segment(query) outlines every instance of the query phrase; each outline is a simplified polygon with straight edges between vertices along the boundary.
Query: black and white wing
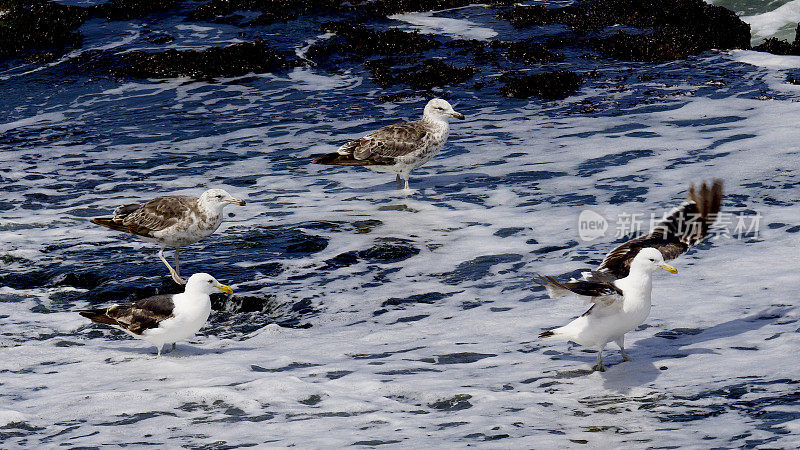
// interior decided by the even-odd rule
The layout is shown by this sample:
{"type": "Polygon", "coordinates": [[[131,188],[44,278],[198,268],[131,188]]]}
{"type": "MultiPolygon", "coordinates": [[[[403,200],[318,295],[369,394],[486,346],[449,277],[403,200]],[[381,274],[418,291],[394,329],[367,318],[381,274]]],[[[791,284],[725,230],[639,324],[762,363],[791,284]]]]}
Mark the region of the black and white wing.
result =
{"type": "Polygon", "coordinates": [[[631,262],[641,249],[649,247],[658,249],[662,254],[665,260],[671,260],[686,252],[690,248],[702,241],[707,236],[709,228],[715,221],[720,210],[723,193],[723,184],[721,180],[715,179],[710,187],[704,182],[697,192],[693,183],[690,187],[687,200],[675,209],[648,234],[630,240],[618,246],[606,255],[596,271],[606,272],[617,278],[623,278],[628,275],[631,262]]]}
{"type": "Polygon", "coordinates": [[[614,283],[616,278],[608,274],[600,272],[585,272],[582,280],[572,280],[568,282],[560,282],[551,276],[542,276],[537,274],[538,279],[534,278],[534,282],[545,287],[548,293],[551,298],[558,298],[566,295],[573,294],[586,298],[593,302],[603,304],[607,306],[611,304],[621,297],[622,292],[614,283]]]}
{"type": "Polygon", "coordinates": [[[90,319],[95,322],[119,327],[135,334],[141,334],[148,329],[157,328],[162,321],[173,317],[174,304],[172,299],[173,294],[149,297],[131,304],[120,305],[116,304],[104,308],[76,311],[81,315],[90,319]]]}

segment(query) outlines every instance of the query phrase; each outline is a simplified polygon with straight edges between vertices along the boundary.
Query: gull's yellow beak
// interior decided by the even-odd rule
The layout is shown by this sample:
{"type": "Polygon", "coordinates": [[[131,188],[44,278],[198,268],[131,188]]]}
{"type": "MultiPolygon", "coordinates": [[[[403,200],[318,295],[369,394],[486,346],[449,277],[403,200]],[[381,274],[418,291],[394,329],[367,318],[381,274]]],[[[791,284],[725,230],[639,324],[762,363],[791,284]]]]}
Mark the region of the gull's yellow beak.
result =
{"type": "Polygon", "coordinates": [[[676,268],[674,266],[667,264],[662,264],[658,266],[658,267],[671,273],[675,274],[678,272],[676,268]]]}
{"type": "Polygon", "coordinates": [[[232,294],[233,292],[232,288],[231,287],[226,285],[221,284],[217,286],[215,286],[219,289],[224,292],[228,294],[232,294]]]}
{"type": "Polygon", "coordinates": [[[245,206],[246,204],[247,203],[243,200],[238,198],[233,198],[227,201],[229,203],[241,206],[245,206]]]}

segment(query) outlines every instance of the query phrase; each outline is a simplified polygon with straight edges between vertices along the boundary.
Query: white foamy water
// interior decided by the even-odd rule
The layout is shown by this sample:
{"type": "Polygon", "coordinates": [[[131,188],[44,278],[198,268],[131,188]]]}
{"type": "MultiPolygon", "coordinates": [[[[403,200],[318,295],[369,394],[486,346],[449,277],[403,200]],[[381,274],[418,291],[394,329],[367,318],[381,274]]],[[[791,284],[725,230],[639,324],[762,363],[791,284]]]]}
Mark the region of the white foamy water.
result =
{"type": "MultiPolygon", "coordinates": [[[[794,0],[781,5],[764,13],[746,16],[741,17],[744,21],[751,25],[751,31],[754,36],[758,38],[765,39],[781,32],[786,35],[792,34],[798,22],[800,22],[800,1],[794,0]]],[[[787,38],[791,43],[794,36],[787,38]]]]}
{"type": "MultiPolygon", "coordinates": [[[[800,370],[791,357],[798,347],[797,266],[799,239],[797,87],[784,82],[796,60],[747,52],[691,58],[692,75],[678,62],[651,66],[671,79],[613,79],[625,69],[602,68],[603,78],[562,102],[504,100],[491,89],[453,88],[451,100],[468,120],[453,122],[446,150],[410,176],[415,195],[406,198],[394,190],[393,176],[356,168],[309,165],[311,159],[379,126],[420,116],[424,98],[380,104],[381,92],[358,72],[327,73],[317,67],[216,82],[101,82],[87,85],[77,96],[35,101],[30,114],[14,113],[1,125],[0,272],[0,437],[3,448],[120,445],[171,447],[255,446],[321,448],[349,446],[537,448],[572,447],[798,447],[800,370]],[[652,312],[643,326],[625,336],[630,363],[609,346],[606,373],[590,373],[596,354],[590,349],[535,337],[539,332],[568,322],[587,309],[578,299],[551,300],[531,281],[537,272],[566,278],[578,270],[594,267],[615,244],[615,219],[624,214],[660,215],[683,200],[689,183],[718,177],[725,181],[724,213],[760,219],[758,235],[713,238],[672,262],[680,273],[655,275],[652,312]],[[269,299],[270,311],[215,311],[206,329],[171,353],[155,359],[151,345],[88,321],[73,311],[160,287],[166,273],[152,246],[90,224],[87,218],[109,214],[115,206],[167,193],[198,194],[208,187],[220,187],[247,201],[245,208],[233,208],[217,234],[181,251],[184,275],[205,270],[235,288],[236,299],[269,299]],[[577,217],[587,208],[611,221],[606,236],[585,244],[578,238],[577,217]],[[578,112],[583,100],[599,105],[599,113],[578,112]],[[287,328],[266,322],[284,322],[309,328],[287,328]]],[[[194,37],[219,36],[218,28],[181,27],[194,37]]]]}
{"type": "Polygon", "coordinates": [[[443,17],[436,16],[436,13],[431,12],[427,13],[410,13],[396,14],[389,17],[391,19],[405,22],[413,26],[417,30],[423,33],[440,34],[462,39],[467,39],[488,40],[497,36],[497,32],[490,28],[482,27],[475,23],[468,20],[443,17]]]}
{"type": "MultiPolygon", "coordinates": [[[[151,181],[164,178],[162,189],[189,193],[211,173],[256,176],[250,189],[218,183],[249,201],[228,224],[231,235],[214,236],[217,244],[265,224],[287,227],[315,221],[379,220],[381,224],[368,233],[312,230],[330,241],[325,249],[302,259],[281,261],[287,270],[266,281],[237,261],[227,283],[257,285],[283,302],[306,297],[322,308],[309,329],[285,329],[273,325],[236,338],[199,336],[157,360],[148,345],[108,331],[90,337],[85,319],[67,311],[41,314],[32,306],[56,307],[62,288],[3,293],[23,299],[5,303],[2,319],[4,420],[9,444],[90,446],[95,444],[248,445],[335,447],[355,444],[442,445],[493,442],[503,447],[633,444],[693,446],[734,444],[741,435],[785,448],[799,443],[788,422],[766,423],[758,414],[795,414],[794,408],[758,402],[793,395],[797,386],[777,381],[798,379],[796,364],[779,364],[798,346],[796,292],[797,233],[766,225],[797,223],[796,171],[798,130],[787,118],[796,113],[795,102],[693,98],[677,109],[612,117],[552,117],[534,101],[503,112],[468,98],[459,103],[470,120],[453,125],[449,149],[411,177],[418,194],[408,199],[396,196],[391,177],[354,168],[331,168],[306,165],[313,152],[336,147],[341,133],[299,127],[275,141],[267,136],[284,126],[278,123],[180,142],[178,154],[234,151],[243,139],[251,151],[218,168],[197,168],[172,181],[153,171],[151,181]],[[585,205],[610,217],[623,211],[657,213],[681,200],[688,183],[714,177],[726,180],[726,210],[759,212],[765,221],[758,240],[719,239],[675,261],[679,275],[658,275],[654,282],[654,309],[644,328],[627,336],[632,362],[621,364],[614,350],[606,356],[612,365],[606,373],[586,373],[595,356],[580,347],[535,338],[537,332],[566,322],[586,308],[576,299],[549,300],[529,282],[535,272],[559,274],[586,267],[614,245],[606,240],[577,245],[576,219],[581,208],[570,197],[592,196],[585,205]],[[376,271],[365,260],[334,270],[318,271],[322,262],[386,239],[405,239],[420,253],[376,271]],[[282,166],[271,156],[282,140],[300,150],[296,162],[282,166]],[[643,157],[587,168],[588,160],[644,150],[643,157]],[[401,303],[389,301],[434,293],[427,301],[401,303]],[[651,133],[643,137],[624,130],[632,124],[651,133]],[[638,193],[626,201],[613,200],[622,191],[638,193]],[[567,245],[572,248],[541,253],[542,247],[567,245]]],[[[27,252],[54,241],[81,246],[123,241],[52,205],[33,216],[18,208],[5,215],[3,223],[52,222],[41,232],[2,231],[3,251],[27,252]]],[[[133,191],[101,188],[82,197],[91,207],[108,208],[142,194],[133,191]]],[[[158,142],[116,148],[134,157],[139,152],[173,152],[158,142]]],[[[160,271],[149,247],[121,243],[146,261],[160,271]]],[[[64,173],[69,151],[64,147],[50,170],[64,173]]],[[[85,251],[100,260],[103,249],[85,251]]],[[[257,262],[257,252],[243,258],[257,262]]]]}

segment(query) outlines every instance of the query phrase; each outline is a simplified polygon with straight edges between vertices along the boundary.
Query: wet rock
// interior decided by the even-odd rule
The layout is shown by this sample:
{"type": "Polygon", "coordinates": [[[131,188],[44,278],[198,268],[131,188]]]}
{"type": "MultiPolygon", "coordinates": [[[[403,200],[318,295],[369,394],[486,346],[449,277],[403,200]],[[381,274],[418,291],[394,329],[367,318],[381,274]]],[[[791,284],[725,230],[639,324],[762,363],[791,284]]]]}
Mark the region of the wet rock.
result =
{"type": "MultiPolygon", "coordinates": [[[[405,12],[415,12],[438,11],[447,9],[458,8],[475,4],[475,0],[378,0],[373,2],[365,1],[361,1],[370,10],[377,14],[385,16],[405,12]]],[[[513,4],[516,0],[487,0],[480,3],[495,5],[508,5],[513,4]]]]}
{"type": "Polygon", "coordinates": [[[458,394],[450,398],[441,399],[429,404],[428,406],[434,409],[445,411],[457,411],[467,409],[472,407],[472,404],[468,401],[472,396],[468,394],[458,394]]]}
{"type": "Polygon", "coordinates": [[[673,340],[681,338],[683,336],[688,336],[700,334],[703,330],[702,329],[686,328],[676,328],[676,329],[659,332],[654,335],[654,336],[666,339],[673,340]]]}
{"type": "Polygon", "coordinates": [[[496,59],[496,54],[491,50],[497,48],[497,47],[491,44],[487,45],[488,44],[484,41],[473,39],[468,40],[460,39],[456,39],[447,43],[446,46],[455,50],[456,55],[472,54],[473,60],[476,62],[485,62],[496,59]]]}
{"type": "Polygon", "coordinates": [[[355,371],[345,370],[338,370],[336,371],[330,371],[325,373],[325,377],[330,380],[335,380],[341,378],[350,374],[354,372],[355,371]]]}
{"type": "Polygon", "coordinates": [[[651,61],[675,59],[713,49],[749,48],[750,34],[749,26],[731,11],[719,6],[710,5],[701,0],[599,0],[560,8],[547,8],[539,5],[531,6],[517,6],[508,11],[501,13],[500,17],[510,21],[516,28],[550,24],[562,24],[570,26],[575,32],[583,34],[592,31],[599,31],[615,25],[626,25],[642,29],[642,33],[631,34],[620,32],[608,37],[597,37],[586,40],[589,45],[607,56],[622,59],[640,61],[651,61]]]}
{"type": "Polygon", "coordinates": [[[322,397],[318,394],[313,394],[308,397],[308,398],[300,400],[298,402],[305,405],[312,406],[316,405],[322,401],[322,397]]]}
{"type": "Polygon", "coordinates": [[[67,286],[85,289],[91,289],[97,287],[103,282],[103,278],[93,273],[84,272],[80,273],[67,273],[58,277],[55,281],[55,286],[67,286]]]}
{"type": "Polygon", "coordinates": [[[367,220],[356,221],[351,224],[355,228],[355,232],[359,234],[363,234],[371,232],[375,228],[383,224],[380,220],[372,219],[365,219],[367,220]]]}
{"type": "Polygon", "coordinates": [[[518,254],[498,254],[496,255],[486,255],[477,257],[472,260],[460,263],[452,272],[445,273],[440,275],[446,284],[457,285],[467,281],[477,281],[490,274],[493,266],[499,264],[516,262],[522,259],[522,256],[518,254]]]}
{"type": "Polygon", "coordinates": [[[547,49],[543,44],[534,42],[530,40],[525,40],[506,44],[495,44],[498,46],[502,45],[507,48],[506,55],[508,59],[515,61],[519,61],[527,63],[539,63],[560,61],[564,59],[562,55],[553,52],[547,49]]]}
{"type": "Polygon", "coordinates": [[[291,371],[299,369],[315,367],[321,364],[294,362],[292,362],[286,366],[277,368],[266,368],[256,365],[255,364],[251,365],[251,370],[255,372],[259,372],[276,373],[280,372],[291,371]]]}
{"type": "Polygon", "coordinates": [[[50,1],[40,1],[0,0],[0,58],[4,58],[18,55],[28,50],[50,50],[60,55],[66,47],[79,47],[82,40],[82,35],[76,31],[89,15],[88,11],[84,8],[73,6],[66,6],[50,1]]]}
{"type": "Polygon", "coordinates": [[[329,57],[334,54],[353,54],[362,56],[377,55],[404,55],[422,52],[440,46],[438,42],[418,32],[409,32],[394,28],[384,31],[371,30],[361,25],[354,25],[344,22],[330,22],[322,25],[322,30],[326,32],[335,33],[337,37],[323,43],[311,45],[307,53],[308,58],[316,61],[329,57]]]}
{"type": "Polygon", "coordinates": [[[496,231],[493,235],[504,238],[514,235],[526,229],[527,228],[521,227],[505,227],[496,231]]]}
{"type": "Polygon", "coordinates": [[[189,16],[189,20],[195,20],[229,24],[242,26],[255,25],[263,25],[295,19],[298,14],[308,13],[321,14],[342,11],[347,9],[341,0],[212,0],[197,7],[189,16]],[[242,17],[234,13],[238,11],[261,11],[260,15],[254,20],[247,22],[241,21],[242,17]]]}
{"type": "Polygon", "coordinates": [[[237,76],[253,73],[271,72],[287,67],[291,64],[285,57],[262,40],[239,43],[224,47],[213,47],[200,51],[180,51],[172,49],[162,52],[150,52],[136,51],[122,54],[115,65],[121,66],[112,70],[114,76],[140,78],[163,78],[190,77],[196,79],[237,76]]]}
{"type": "Polygon", "coordinates": [[[383,307],[395,307],[395,309],[405,309],[405,305],[421,304],[419,303],[428,304],[432,304],[449,297],[453,295],[453,293],[448,293],[430,292],[432,293],[419,294],[404,298],[391,298],[385,301],[380,305],[383,307]]]}
{"type": "Polygon", "coordinates": [[[495,354],[488,354],[468,352],[457,353],[442,355],[437,355],[436,364],[470,364],[479,361],[483,359],[498,356],[495,354]]]}
{"type": "Polygon", "coordinates": [[[172,42],[175,38],[173,36],[163,33],[154,33],[149,35],[144,39],[151,43],[160,45],[172,42]]]}
{"type": "MultiPolygon", "coordinates": [[[[470,0],[353,0],[349,1],[337,0],[212,0],[197,7],[189,16],[191,20],[201,20],[238,25],[266,24],[293,19],[299,15],[340,15],[344,13],[355,13],[362,16],[371,17],[383,17],[404,12],[419,12],[441,10],[467,6],[474,2],[470,0]],[[258,11],[262,13],[258,18],[250,22],[242,22],[236,13],[238,11],[258,11]]],[[[486,3],[497,4],[512,4],[511,0],[494,0],[486,3]]]]}
{"type": "Polygon", "coordinates": [[[327,240],[317,236],[307,236],[295,242],[293,242],[286,246],[285,251],[288,253],[300,253],[307,254],[319,252],[327,247],[327,240]]]}
{"type": "Polygon", "coordinates": [[[409,258],[418,254],[420,250],[407,244],[401,243],[382,243],[372,247],[369,249],[358,252],[358,256],[371,262],[390,263],[401,261],[409,258]]]}
{"type": "Polygon", "coordinates": [[[0,255],[0,265],[8,265],[25,260],[25,258],[24,258],[7,253],[6,254],[0,255]]]}
{"type": "Polygon", "coordinates": [[[458,67],[445,63],[440,60],[429,59],[424,61],[420,64],[404,68],[391,68],[394,61],[388,59],[369,61],[364,66],[373,74],[373,80],[384,89],[397,84],[406,84],[415,90],[428,91],[435,87],[440,87],[464,82],[472,78],[479,70],[473,66],[458,67]]]}
{"type": "Polygon", "coordinates": [[[94,6],[92,9],[93,14],[112,20],[128,20],[143,17],[149,14],[166,11],[176,8],[181,3],[177,0],[163,0],[159,1],[145,0],[112,0],[112,1],[94,6]]]}
{"type": "Polygon", "coordinates": [[[770,53],[778,55],[799,55],[797,45],[797,39],[792,44],[785,40],[781,40],[773,37],[766,40],[760,45],[753,47],[753,50],[757,51],[770,53]]]}
{"type": "Polygon", "coordinates": [[[5,286],[17,290],[29,289],[39,287],[46,285],[48,278],[47,274],[37,271],[34,272],[22,273],[9,272],[4,274],[0,272],[0,286],[5,286]]]}
{"type": "Polygon", "coordinates": [[[355,264],[359,261],[358,254],[356,251],[350,251],[338,255],[326,261],[327,267],[330,268],[335,268],[346,267],[355,264]]]}
{"type": "Polygon", "coordinates": [[[27,55],[24,59],[26,63],[36,64],[39,63],[50,63],[55,61],[61,56],[59,52],[44,51],[46,52],[40,52],[34,53],[27,55]]]}
{"type": "Polygon", "coordinates": [[[505,75],[501,78],[507,83],[500,90],[501,94],[506,97],[515,98],[528,98],[533,96],[544,99],[563,99],[577,92],[583,83],[583,79],[579,74],[569,71],[556,71],[539,74],[523,76],[517,76],[505,75]]]}
{"type": "Polygon", "coordinates": [[[778,55],[800,55],[800,24],[799,22],[796,28],[795,40],[791,43],[787,41],[774,38],[770,38],[766,40],[761,44],[753,48],[753,50],[770,53],[778,55]]]}

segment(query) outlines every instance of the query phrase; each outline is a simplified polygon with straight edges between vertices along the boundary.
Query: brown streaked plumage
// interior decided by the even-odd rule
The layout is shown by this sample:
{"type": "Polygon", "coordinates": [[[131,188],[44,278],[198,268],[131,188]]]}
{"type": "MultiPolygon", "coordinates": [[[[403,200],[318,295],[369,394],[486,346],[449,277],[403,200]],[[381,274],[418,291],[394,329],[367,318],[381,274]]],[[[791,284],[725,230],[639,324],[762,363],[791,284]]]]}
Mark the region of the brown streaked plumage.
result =
{"type": "Polygon", "coordinates": [[[113,217],[92,218],[92,223],[111,229],[136,235],[161,246],[158,256],[167,267],[174,281],[179,284],[186,284],[180,276],[179,255],[180,247],[192,244],[214,233],[223,221],[223,208],[228,204],[245,205],[245,201],[234,197],[222,189],[211,189],[204,192],[200,197],[180,196],[168,196],[158,197],[143,204],[126,204],[116,208],[113,217]],[[175,269],[168,263],[163,254],[165,248],[175,248],[175,269]]]}
{"type": "Polygon", "coordinates": [[[405,181],[405,189],[409,189],[408,178],[411,171],[427,162],[441,150],[449,135],[448,117],[454,117],[463,120],[465,116],[454,111],[449,103],[441,99],[433,99],[426,105],[422,120],[398,123],[386,126],[370,133],[365,136],[342,145],[336,152],[318,156],[311,161],[315,164],[358,166],[364,166],[376,171],[395,173],[398,189],[402,186],[401,179],[405,181]]]}
{"type": "Polygon", "coordinates": [[[164,230],[182,221],[186,221],[188,217],[193,216],[199,217],[201,221],[208,221],[207,215],[198,209],[198,197],[182,196],[161,196],[142,204],[128,204],[117,207],[112,218],[92,218],[91,222],[111,229],[166,242],[168,238],[157,238],[154,233],[164,230]]]}

